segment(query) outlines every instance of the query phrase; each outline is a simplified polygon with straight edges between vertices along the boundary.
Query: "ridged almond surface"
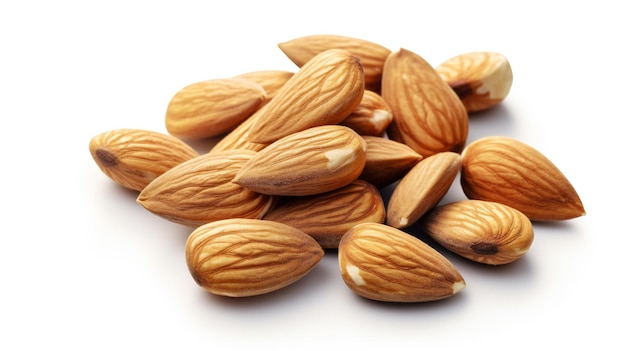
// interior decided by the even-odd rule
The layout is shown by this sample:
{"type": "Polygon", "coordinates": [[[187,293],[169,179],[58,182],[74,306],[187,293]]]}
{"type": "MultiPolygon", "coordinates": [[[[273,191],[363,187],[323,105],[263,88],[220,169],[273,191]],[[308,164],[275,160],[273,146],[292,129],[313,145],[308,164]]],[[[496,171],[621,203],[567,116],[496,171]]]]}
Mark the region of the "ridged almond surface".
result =
{"type": "Polygon", "coordinates": [[[387,206],[387,224],[396,228],[404,228],[413,224],[429,210],[438,204],[448,191],[459,172],[462,164],[461,156],[454,152],[442,152],[426,158],[417,163],[398,183],[392,193],[387,206]]]}
{"type": "Polygon", "coordinates": [[[285,53],[288,58],[298,66],[301,67],[312,58],[316,55],[329,49],[344,49],[357,56],[363,64],[363,69],[365,76],[365,84],[368,90],[380,91],[380,83],[385,60],[391,51],[387,48],[379,44],[358,38],[336,35],[318,34],[299,37],[278,44],[279,48],[285,53]]]}
{"type": "Polygon", "coordinates": [[[382,198],[377,188],[363,180],[355,180],[347,186],[321,194],[301,197],[287,197],[266,214],[263,219],[280,222],[297,228],[311,236],[325,249],[336,249],[342,236],[353,226],[360,223],[372,222],[383,223],[385,219],[385,206],[382,198]]]}
{"type": "Polygon", "coordinates": [[[381,94],[393,112],[393,119],[386,132],[390,139],[406,144],[425,157],[441,152],[447,151],[460,152],[465,145],[468,134],[469,123],[467,111],[457,95],[430,64],[417,54],[405,49],[401,49],[389,55],[384,66],[381,94]]]}
{"type": "Polygon", "coordinates": [[[370,90],[365,90],[360,104],[353,112],[340,123],[351,128],[361,135],[365,135],[382,136],[393,119],[393,115],[388,105],[381,95],[370,90]]]}
{"type": "Polygon", "coordinates": [[[263,105],[259,110],[249,117],[234,129],[221,137],[211,149],[208,153],[213,153],[236,149],[243,149],[255,151],[259,151],[266,147],[268,144],[255,143],[251,142],[249,137],[251,128],[255,123],[255,119],[267,105],[263,105]]]}
{"type": "Polygon", "coordinates": [[[234,78],[241,78],[251,80],[261,85],[265,91],[267,96],[265,103],[272,99],[276,94],[276,93],[294,74],[294,72],[281,70],[262,70],[258,71],[253,71],[240,74],[234,78]]]}
{"type": "Polygon", "coordinates": [[[509,206],[495,202],[478,200],[462,200],[435,207],[418,221],[426,233],[442,246],[455,253],[470,260],[491,265],[499,265],[506,264],[516,261],[528,252],[534,239],[534,231],[530,219],[519,211],[509,206]]]}
{"type": "Polygon", "coordinates": [[[364,223],[355,226],[344,234],[338,247],[338,259],[342,277],[345,283],[352,291],[361,296],[373,300],[389,302],[401,302],[405,303],[433,301],[450,297],[464,289],[466,284],[462,276],[449,260],[434,249],[417,238],[398,229],[377,223],[364,223]]]}
{"type": "Polygon", "coordinates": [[[567,220],[585,215],[584,207],[574,187],[560,170],[543,154],[536,149],[525,143],[513,138],[502,136],[491,136],[479,139],[469,144],[462,154],[461,184],[464,192],[468,198],[502,203],[512,207],[522,212],[532,220],[547,221],[567,220]]]}
{"type": "Polygon", "coordinates": [[[267,95],[262,86],[252,80],[237,78],[221,78],[202,81],[191,84],[178,91],[171,99],[166,110],[165,124],[169,133],[180,138],[191,139],[199,139],[208,138],[220,135],[233,129],[258,109],[267,100],[267,95]]]}
{"type": "Polygon", "coordinates": [[[406,145],[383,137],[362,135],[367,145],[366,164],[359,178],[367,181],[379,188],[386,186],[394,182],[399,180],[417,164],[423,157],[414,150],[406,145]]]}
{"type": "Polygon", "coordinates": [[[255,143],[270,143],[295,132],[320,125],[337,124],[344,120],[361,102],[364,91],[363,69],[361,63],[357,57],[344,50],[338,49],[331,49],[317,55],[304,65],[293,75],[255,117],[256,122],[251,128],[249,135],[249,141],[255,143]]]}
{"type": "Polygon", "coordinates": [[[148,130],[134,129],[115,129],[98,134],[90,140],[89,149],[92,157],[102,172],[119,185],[132,190],[140,191],[153,180],[176,165],[198,156],[197,152],[190,146],[176,137],[166,134],[148,130]]]}
{"type": "Polygon", "coordinates": [[[324,252],[313,238],[294,228],[280,223],[255,219],[225,219],[200,226],[191,233],[186,242],[186,262],[191,275],[199,286],[213,294],[232,297],[243,297],[265,294],[285,287],[301,279],[313,269],[324,256],[324,252]]]}
{"type": "Polygon", "coordinates": [[[468,52],[448,59],[436,67],[437,71],[459,97],[468,112],[475,112],[487,109],[500,103],[508,96],[513,80],[513,75],[510,63],[504,55],[494,52],[468,52]]]}
{"type": "Polygon", "coordinates": [[[261,150],[249,161],[245,164],[237,174],[233,182],[256,192],[271,195],[298,196],[312,195],[334,190],[347,185],[359,177],[366,163],[366,144],[362,137],[348,127],[337,125],[327,125],[311,128],[292,134],[280,139],[261,150]]]}
{"type": "Polygon", "coordinates": [[[261,218],[273,204],[273,197],[258,193],[242,187],[231,181],[244,164],[255,156],[256,152],[248,150],[230,150],[219,153],[202,155],[180,164],[166,172],[154,180],[143,189],[137,198],[137,202],[154,214],[173,222],[192,227],[196,227],[209,222],[230,218],[261,218]]]}

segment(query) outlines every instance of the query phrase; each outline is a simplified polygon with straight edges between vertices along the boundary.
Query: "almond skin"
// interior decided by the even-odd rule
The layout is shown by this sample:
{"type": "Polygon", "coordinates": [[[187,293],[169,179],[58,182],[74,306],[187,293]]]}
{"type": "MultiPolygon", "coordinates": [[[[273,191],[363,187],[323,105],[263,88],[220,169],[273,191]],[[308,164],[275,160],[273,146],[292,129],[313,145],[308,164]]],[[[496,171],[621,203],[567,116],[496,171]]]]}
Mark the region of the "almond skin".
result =
{"type": "Polygon", "coordinates": [[[531,221],[521,212],[509,206],[495,202],[476,200],[462,200],[435,207],[420,219],[419,222],[424,231],[438,243],[450,251],[473,261],[491,265],[498,265],[507,264],[518,260],[528,252],[534,239],[534,233],[531,221]]]}
{"type": "Polygon", "coordinates": [[[225,219],[200,226],[191,233],[186,242],[186,261],[190,274],[199,286],[213,294],[232,297],[244,297],[265,294],[285,287],[301,279],[313,269],[324,256],[324,251],[310,236],[292,227],[279,223],[264,220],[246,219],[225,219]]]}
{"type": "Polygon", "coordinates": [[[547,157],[531,146],[513,138],[502,136],[492,136],[479,139],[469,144],[462,154],[461,185],[466,196],[471,199],[499,202],[519,210],[532,220],[543,221],[555,221],[571,219],[585,215],[584,207],[574,187],[565,176],[547,157]]]}
{"type": "Polygon", "coordinates": [[[148,130],[136,129],[115,129],[98,134],[91,139],[89,145],[90,154],[102,172],[119,185],[132,190],[141,191],[153,180],[170,169],[179,164],[198,156],[197,152],[190,146],[176,137],[166,134],[148,130]]]}
{"type": "Polygon", "coordinates": [[[424,157],[430,156],[436,153],[446,151],[461,152],[466,142],[469,127],[468,114],[460,99],[456,94],[429,63],[415,53],[405,49],[401,49],[389,55],[385,63],[382,80],[382,89],[381,94],[393,112],[393,120],[387,129],[387,133],[390,139],[406,144],[424,157]]]}
{"type": "Polygon", "coordinates": [[[144,188],[137,198],[137,202],[150,212],[172,222],[191,227],[196,227],[209,222],[230,218],[249,218],[254,219],[261,218],[273,204],[273,197],[257,193],[232,182],[233,178],[245,163],[255,156],[256,152],[248,150],[229,150],[219,153],[202,155],[174,167],[157,178],[144,188]]]}
{"type": "Polygon", "coordinates": [[[464,289],[466,284],[463,278],[450,261],[434,249],[415,237],[398,229],[377,223],[363,223],[355,226],[343,235],[338,250],[338,259],[342,277],[345,283],[353,292],[368,299],[387,302],[398,302],[407,303],[439,300],[450,297],[464,289]]]}
{"type": "Polygon", "coordinates": [[[299,69],[283,86],[269,102],[256,114],[255,123],[250,129],[249,142],[267,144],[298,131],[317,126],[332,124],[337,124],[344,120],[361,102],[364,91],[363,68],[358,58],[345,50],[337,49],[331,49],[318,54],[299,69]]]}
{"type": "Polygon", "coordinates": [[[363,180],[355,180],[347,186],[331,191],[316,195],[297,197],[287,197],[267,213],[263,219],[280,222],[299,229],[311,236],[325,249],[336,249],[343,234],[356,224],[370,222],[383,223],[385,219],[385,206],[382,198],[377,188],[363,180]]]}
{"type": "Polygon", "coordinates": [[[208,153],[214,153],[228,150],[239,149],[243,149],[255,151],[259,151],[266,147],[269,144],[254,143],[249,141],[250,130],[255,123],[257,117],[266,106],[265,104],[256,112],[231,131],[221,137],[211,149],[208,153]]]}
{"type": "Polygon", "coordinates": [[[294,196],[304,196],[318,194],[328,191],[334,190],[349,184],[359,177],[365,165],[366,159],[366,144],[362,137],[348,127],[337,125],[326,125],[311,128],[289,135],[269,145],[260,151],[249,161],[244,165],[234,178],[233,182],[256,192],[271,195],[294,196]]]}
{"type": "Polygon", "coordinates": [[[406,145],[383,137],[365,135],[363,138],[367,145],[367,154],[365,166],[359,178],[367,181],[379,188],[389,185],[399,180],[415,166],[423,157],[412,149],[406,145]]]}
{"type": "Polygon", "coordinates": [[[274,97],[279,89],[294,75],[294,72],[281,70],[262,70],[258,71],[253,71],[240,74],[234,78],[241,78],[250,80],[255,82],[262,86],[266,93],[266,99],[264,103],[266,103],[274,97]]]}
{"type": "Polygon", "coordinates": [[[370,90],[365,90],[361,102],[353,112],[340,123],[351,128],[361,135],[383,136],[387,128],[393,119],[393,115],[391,109],[381,95],[370,90]]]}

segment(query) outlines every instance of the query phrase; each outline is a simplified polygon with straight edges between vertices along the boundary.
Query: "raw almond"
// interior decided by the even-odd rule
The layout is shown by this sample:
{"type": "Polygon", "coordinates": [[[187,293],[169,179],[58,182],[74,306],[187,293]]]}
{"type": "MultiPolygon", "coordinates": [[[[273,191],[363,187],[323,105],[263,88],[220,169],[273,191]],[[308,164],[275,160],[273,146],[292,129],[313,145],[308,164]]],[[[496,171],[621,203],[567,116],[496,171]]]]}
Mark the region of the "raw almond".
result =
{"type": "Polygon", "coordinates": [[[132,190],[140,191],[153,180],[176,165],[198,156],[197,152],[190,146],[176,137],[166,134],[148,130],[126,128],[107,131],[94,136],[90,141],[89,148],[92,157],[102,172],[119,185],[132,190]]]}
{"type": "Polygon", "coordinates": [[[205,224],[195,229],[186,240],[186,262],[191,275],[197,284],[210,293],[232,297],[243,297],[265,294],[285,287],[301,279],[317,265],[324,255],[322,248],[308,235],[292,227],[276,222],[253,219],[227,219],[205,224]]]}
{"type": "Polygon", "coordinates": [[[464,289],[466,285],[465,281],[458,271],[447,258],[419,239],[398,229],[380,223],[364,223],[355,226],[343,235],[338,250],[338,259],[342,277],[346,285],[356,294],[369,299],[388,302],[422,302],[438,300],[450,297],[464,289]]]}
{"type": "Polygon", "coordinates": [[[532,220],[547,221],[567,220],[585,215],[585,211],[581,201],[574,187],[560,170],[547,157],[531,146],[519,140],[503,136],[492,136],[479,139],[469,144],[462,153],[461,185],[464,192],[469,199],[492,201],[502,203],[512,207],[522,212],[532,220]]]}
{"type": "Polygon", "coordinates": [[[244,73],[237,76],[234,78],[241,78],[251,80],[261,85],[267,94],[265,102],[266,103],[274,97],[276,93],[294,74],[294,72],[281,70],[262,70],[260,71],[253,71],[244,73]]]}
{"type": "Polygon", "coordinates": [[[359,178],[365,180],[379,188],[389,185],[399,180],[419,162],[424,158],[415,151],[406,145],[383,137],[371,136],[362,136],[367,145],[366,164],[359,178]]]}
{"type": "Polygon", "coordinates": [[[243,149],[255,151],[259,151],[266,147],[269,144],[254,143],[249,141],[250,130],[255,123],[257,117],[266,106],[265,104],[256,112],[231,131],[221,137],[210,150],[209,153],[214,153],[228,150],[239,149],[243,149]]]}
{"type": "Polygon", "coordinates": [[[445,151],[460,152],[465,145],[468,134],[469,121],[467,111],[457,95],[430,64],[417,54],[405,49],[401,49],[389,55],[385,63],[382,80],[382,89],[381,94],[390,107],[394,117],[386,132],[390,139],[406,144],[424,157],[430,156],[436,153],[445,151]]]}
{"type": "Polygon", "coordinates": [[[433,208],[419,220],[420,225],[428,235],[445,248],[457,254],[470,260],[491,265],[499,265],[506,264],[516,261],[527,253],[534,239],[534,232],[530,219],[519,211],[509,206],[495,202],[478,200],[461,200],[433,208]]]}
{"type": "Polygon", "coordinates": [[[351,128],[361,135],[383,136],[387,128],[393,119],[393,115],[390,108],[381,95],[370,90],[365,90],[361,102],[357,108],[347,117],[340,124],[347,126],[351,128]]]}

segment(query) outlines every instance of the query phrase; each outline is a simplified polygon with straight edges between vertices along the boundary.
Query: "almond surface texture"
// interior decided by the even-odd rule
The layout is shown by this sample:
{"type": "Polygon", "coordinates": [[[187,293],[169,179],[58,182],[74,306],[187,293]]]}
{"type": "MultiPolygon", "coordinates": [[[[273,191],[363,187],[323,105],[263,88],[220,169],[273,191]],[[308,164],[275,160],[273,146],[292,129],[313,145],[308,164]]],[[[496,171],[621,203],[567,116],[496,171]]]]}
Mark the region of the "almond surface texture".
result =
{"type": "Polygon", "coordinates": [[[365,135],[363,138],[367,145],[366,164],[359,178],[367,181],[379,188],[389,185],[400,179],[414,167],[423,157],[415,151],[406,145],[383,137],[365,135]]]}

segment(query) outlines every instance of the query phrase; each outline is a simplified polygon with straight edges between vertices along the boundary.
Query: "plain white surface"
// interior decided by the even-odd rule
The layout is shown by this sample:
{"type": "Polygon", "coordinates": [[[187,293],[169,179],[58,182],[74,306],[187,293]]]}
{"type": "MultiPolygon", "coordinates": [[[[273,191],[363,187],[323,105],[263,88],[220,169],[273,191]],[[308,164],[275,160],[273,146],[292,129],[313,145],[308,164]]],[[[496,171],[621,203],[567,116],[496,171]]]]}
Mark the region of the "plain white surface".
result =
{"type": "MultiPolygon", "coordinates": [[[[63,349],[67,350],[210,349],[245,346],[256,349],[379,349],[404,348],[525,349],[537,347],[593,347],[598,350],[620,349],[625,305],[621,292],[625,243],[622,169],[625,65],[623,38],[626,28],[616,1],[546,2],[458,1],[406,2],[386,1],[248,2],[26,1],[0,3],[0,111],[2,115],[2,214],[0,316],[0,350],[63,349]],[[192,82],[265,69],[296,70],[276,44],[305,34],[342,34],[374,41],[393,50],[403,47],[418,53],[434,65],[461,52],[485,50],[503,53],[513,66],[514,84],[502,106],[471,119],[469,140],[496,134],[516,137],[539,149],[561,169],[578,191],[588,215],[571,221],[535,225],[535,242],[526,257],[510,266],[490,267],[470,263],[446,253],[467,281],[467,288],[454,298],[434,303],[397,305],[368,302],[352,293],[341,280],[335,254],[330,252],[308,276],[290,287],[268,295],[242,299],[215,297],[201,290],[189,276],[184,259],[184,244],[190,229],[167,222],[149,213],[135,203],[136,193],[121,189],[98,170],[87,149],[90,138],[103,131],[128,127],[164,131],[164,111],[175,91],[192,82]]],[[[463,197],[457,182],[443,201],[463,197]]],[[[202,151],[207,144],[193,144],[202,151]]]]}

